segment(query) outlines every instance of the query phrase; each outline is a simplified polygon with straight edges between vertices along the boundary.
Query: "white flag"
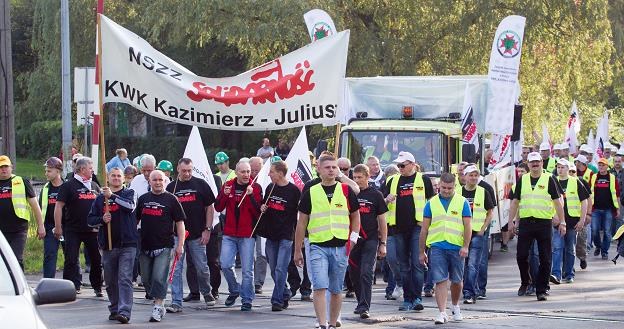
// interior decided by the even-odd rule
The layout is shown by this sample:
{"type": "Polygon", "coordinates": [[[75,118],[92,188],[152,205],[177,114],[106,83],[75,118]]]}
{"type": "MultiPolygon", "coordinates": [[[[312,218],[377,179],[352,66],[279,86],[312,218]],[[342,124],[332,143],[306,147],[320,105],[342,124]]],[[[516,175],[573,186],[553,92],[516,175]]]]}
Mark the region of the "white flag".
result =
{"type": "Polygon", "coordinates": [[[547,126],[543,122],[542,126],[543,130],[542,139],[540,146],[541,149],[541,145],[544,144],[548,143],[550,150],[551,154],[553,151],[553,145],[550,137],[549,134],[547,126]]]}
{"type": "Polygon", "coordinates": [[[586,144],[595,152],[595,140],[594,136],[593,129],[589,129],[591,130],[589,131],[586,144]]]}
{"type": "Polygon", "coordinates": [[[313,42],[328,36],[334,35],[336,31],[335,25],[328,13],[320,9],[313,9],[304,14],[304,20],[306,24],[311,41],[313,42]]]}
{"type": "Polygon", "coordinates": [[[467,82],[465,90],[463,108],[461,128],[462,128],[462,139],[464,143],[472,144],[475,145],[476,150],[479,150],[479,143],[477,127],[474,114],[474,111],[472,107],[472,98],[470,92],[470,88],[467,82]]]}
{"type": "Polygon", "coordinates": [[[488,166],[489,170],[494,170],[502,168],[506,165],[511,163],[512,160],[511,155],[511,135],[503,135],[493,134],[490,148],[492,149],[493,153],[488,166]]]}
{"type": "Polygon", "coordinates": [[[255,183],[259,184],[263,190],[261,191],[265,191],[267,186],[271,183],[271,180],[269,176],[269,173],[271,165],[271,159],[269,158],[268,160],[264,162],[263,166],[259,172],[256,179],[255,178],[255,183]]]}
{"type": "Polygon", "coordinates": [[[569,145],[572,153],[576,153],[578,145],[578,140],[576,135],[580,132],[580,117],[577,106],[575,101],[573,101],[571,108],[569,117],[566,125],[565,136],[565,140],[569,145]]]}
{"type": "Polygon", "coordinates": [[[492,44],[488,74],[489,83],[488,102],[488,109],[486,117],[485,131],[502,135],[510,135],[513,131],[513,112],[518,93],[518,88],[517,84],[524,30],[526,18],[514,15],[506,17],[502,20],[498,27],[492,44]]]}
{"type": "Polygon", "coordinates": [[[603,153],[606,147],[609,147],[609,120],[608,113],[609,112],[605,111],[599,123],[596,131],[595,148],[594,152],[601,158],[603,157],[603,153]]]}
{"type": "MultiPolygon", "coordinates": [[[[215,199],[219,192],[217,188],[203,144],[198,128],[199,127],[194,126],[191,131],[184,153],[183,157],[191,159],[193,163],[193,171],[192,175],[198,178],[204,179],[208,184],[215,197],[215,199]]],[[[215,211],[213,222],[213,227],[219,223],[219,213],[215,211]]]]}
{"type": "Polygon", "coordinates": [[[309,157],[309,152],[305,127],[303,127],[290,152],[288,156],[285,160],[288,166],[287,179],[294,184],[301,190],[306,182],[312,179],[310,158],[309,157]]]}
{"type": "Polygon", "coordinates": [[[522,159],[522,147],[524,143],[523,124],[524,123],[521,123],[520,134],[520,139],[517,141],[513,142],[514,151],[513,154],[513,162],[514,164],[520,162],[522,159]]]}

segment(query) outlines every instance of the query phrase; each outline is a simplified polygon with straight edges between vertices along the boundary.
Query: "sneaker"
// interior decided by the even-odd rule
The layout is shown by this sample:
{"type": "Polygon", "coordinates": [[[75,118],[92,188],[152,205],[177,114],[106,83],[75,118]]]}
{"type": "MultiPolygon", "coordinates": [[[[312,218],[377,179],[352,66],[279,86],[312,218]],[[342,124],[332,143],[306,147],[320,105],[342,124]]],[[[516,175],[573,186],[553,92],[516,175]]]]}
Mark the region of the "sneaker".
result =
{"type": "Polygon", "coordinates": [[[397,285],[392,293],[392,297],[394,297],[394,299],[399,299],[403,294],[403,288],[398,286],[397,285]]]}
{"type": "Polygon", "coordinates": [[[190,293],[182,299],[184,303],[185,302],[198,301],[200,300],[200,296],[201,295],[197,294],[190,293]]]}
{"type": "Polygon", "coordinates": [[[204,299],[206,306],[214,306],[216,304],[216,300],[211,293],[207,293],[209,294],[204,295],[204,299]]]}
{"type": "Polygon", "coordinates": [[[358,315],[365,311],[364,309],[360,309],[356,308],[353,313],[357,315],[358,315]]]}
{"type": "Polygon", "coordinates": [[[282,304],[282,307],[285,311],[289,306],[289,300],[287,299],[285,299],[282,304]]]}
{"type": "Polygon", "coordinates": [[[477,300],[486,300],[487,298],[486,294],[485,293],[481,293],[483,294],[480,294],[477,296],[477,300]]]}
{"type": "Polygon", "coordinates": [[[246,312],[248,312],[252,310],[252,304],[250,303],[242,303],[241,307],[241,311],[246,312]]]}
{"type": "Polygon", "coordinates": [[[386,293],[385,295],[385,299],[388,300],[395,300],[397,299],[393,297],[392,294],[393,293],[386,293]]]}
{"type": "Polygon", "coordinates": [[[517,295],[520,296],[525,296],[527,294],[528,286],[526,285],[521,285],[519,289],[518,290],[517,295]]]}
{"type": "Polygon", "coordinates": [[[424,293],[424,297],[433,297],[434,292],[433,288],[432,290],[425,290],[424,293]]]}
{"type": "Polygon", "coordinates": [[[162,308],[162,306],[154,305],[153,308],[151,316],[149,320],[149,322],[160,322],[162,319],[163,315],[160,309],[162,308]]]}
{"type": "Polygon", "coordinates": [[[544,293],[538,293],[537,296],[537,300],[540,301],[546,301],[547,299],[547,295],[544,293]]]}
{"type": "Polygon", "coordinates": [[[549,279],[551,283],[553,283],[557,285],[561,284],[561,280],[559,279],[555,276],[551,274],[549,279]]]}
{"type": "MultiPolygon", "coordinates": [[[[282,306],[282,305],[275,303],[273,303],[272,306],[271,310],[275,312],[282,311],[284,310],[282,306]]],[[[242,308],[241,309],[242,311],[242,308]]]]}
{"type": "Polygon", "coordinates": [[[413,310],[413,303],[408,301],[404,301],[402,305],[400,306],[398,310],[401,311],[408,311],[413,310]]]}
{"type": "Polygon", "coordinates": [[[534,285],[529,285],[527,289],[527,291],[526,295],[530,296],[535,294],[536,290],[534,285]]]}
{"type": "Polygon", "coordinates": [[[167,313],[179,313],[183,311],[183,307],[180,305],[175,304],[171,304],[171,305],[165,307],[167,313]]]}
{"type": "Polygon", "coordinates": [[[437,324],[446,324],[444,323],[448,322],[448,317],[446,313],[444,312],[440,313],[439,314],[435,319],[434,323],[437,324]]]}
{"type": "Polygon", "coordinates": [[[128,323],[130,319],[124,315],[118,314],[115,320],[116,320],[122,324],[126,324],[128,323]]]}
{"type": "Polygon", "coordinates": [[[601,252],[600,249],[601,248],[596,248],[596,250],[594,252],[594,256],[599,256],[601,252]]]}
{"type": "Polygon", "coordinates": [[[94,292],[96,297],[104,297],[104,296],[101,289],[95,289],[94,292]]]}
{"type": "Polygon", "coordinates": [[[360,318],[362,319],[366,319],[370,318],[370,314],[369,311],[365,310],[364,311],[360,313],[360,318]]]}
{"type": "Polygon", "coordinates": [[[476,302],[475,298],[473,297],[468,297],[470,298],[465,298],[463,302],[465,304],[475,304],[476,302]]]}
{"type": "Polygon", "coordinates": [[[451,305],[451,309],[454,321],[462,321],[463,319],[459,305],[451,305]]]}
{"type": "Polygon", "coordinates": [[[79,288],[77,289],[76,290],[76,294],[81,294],[81,289],[79,288]]]}
{"type": "Polygon", "coordinates": [[[418,297],[417,297],[413,303],[412,309],[416,311],[422,311],[424,308],[422,304],[422,299],[418,297]]]}
{"type": "Polygon", "coordinates": [[[335,327],[331,325],[328,325],[328,328],[332,328],[332,327],[336,328],[341,327],[342,324],[340,319],[339,318],[336,322],[336,323],[335,327]]]}
{"type": "Polygon", "coordinates": [[[355,297],[355,293],[352,291],[347,291],[345,295],[346,298],[353,298],[355,297]]]}
{"type": "Polygon", "coordinates": [[[608,260],[608,255],[604,254],[603,256],[602,254],[602,260],[608,260]]]}
{"type": "Polygon", "coordinates": [[[256,285],[255,288],[255,293],[258,294],[263,294],[262,286],[258,285],[256,285]]]}
{"type": "Polygon", "coordinates": [[[118,314],[119,313],[110,313],[110,316],[109,314],[108,320],[112,321],[116,320],[116,318],[118,314]]]}
{"type": "Polygon", "coordinates": [[[572,283],[574,282],[574,278],[570,277],[571,278],[567,278],[563,280],[563,282],[568,283],[572,283]]]}
{"type": "Polygon", "coordinates": [[[500,251],[501,252],[508,252],[508,246],[505,244],[501,244],[500,251]]]}
{"type": "Polygon", "coordinates": [[[585,269],[587,268],[587,264],[586,260],[582,259],[584,260],[580,260],[580,267],[581,269],[585,269]]]}
{"type": "Polygon", "coordinates": [[[230,307],[234,305],[236,301],[239,296],[240,295],[229,295],[225,301],[225,306],[230,307]]]}

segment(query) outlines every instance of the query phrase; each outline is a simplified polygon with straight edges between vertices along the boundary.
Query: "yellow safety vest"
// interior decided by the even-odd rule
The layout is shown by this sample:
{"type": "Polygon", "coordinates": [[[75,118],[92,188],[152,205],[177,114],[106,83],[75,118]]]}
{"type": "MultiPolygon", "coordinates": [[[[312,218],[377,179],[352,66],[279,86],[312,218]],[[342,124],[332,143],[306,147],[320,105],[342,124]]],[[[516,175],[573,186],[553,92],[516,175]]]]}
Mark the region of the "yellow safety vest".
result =
{"type": "Polygon", "coordinates": [[[549,158],[546,165],[546,171],[549,171],[547,172],[552,173],[556,167],[556,160],[554,158],[550,157],[549,158]]]}
{"type": "Polygon", "coordinates": [[[425,245],[430,246],[434,243],[439,242],[446,241],[454,245],[462,247],[464,243],[464,227],[462,214],[465,202],[465,198],[455,193],[449,204],[447,209],[445,209],[440,200],[439,195],[434,196],[429,202],[432,216],[425,245]]]}
{"type": "MultiPolygon", "coordinates": [[[[422,173],[417,172],[414,179],[412,195],[413,193],[415,212],[415,220],[418,222],[422,222],[423,218],[423,213],[426,202],[424,184],[422,173]]],[[[389,226],[396,226],[396,207],[397,199],[388,205],[388,209],[387,222],[389,226]]],[[[400,175],[397,174],[390,177],[392,180],[389,192],[396,195],[398,200],[398,194],[397,192],[400,175]]]]}
{"type": "MultiPolygon", "coordinates": [[[[237,177],[236,176],[235,170],[230,170],[227,176],[226,181],[228,181],[237,177]]],[[[222,182],[223,185],[226,182],[222,182]]]]}
{"type": "Polygon", "coordinates": [[[310,195],[312,207],[307,228],[309,235],[309,239],[311,243],[320,243],[332,240],[334,237],[343,240],[347,240],[349,233],[349,216],[348,201],[342,190],[342,184],[338,183],[335,187],[332,198],[330,203],[324,190],[322,184],[317,184],[310,188],[310,195]]]}
{"type": "Polygon", "coordinates": [[[24,182],[22,177],[13,175],[11,180],[12,188],[12,202],[14,210],[16,216],[27,221],[29,221],[31,217],[31,209],[26,197],[26,190],[24,182]]]}
{"type": "MultiPolygon", "coordinates": [[[[389,151],[385,150],[384,151],[379,159],[380,163],[382,161],[387,161],[387,162],[391,161],[391,154],[389,151]]],[[[373,156],[376,148],[375,146],[369,146],[366,151],[364,160],[366,160],[371,156],[373,156]]]]}
{"type": "Polygon", "coordinates": [[[585,181],[589,183],[591,182],[590,180],[592,176],[592,171],[587,167],[582,177],[585,181]]]}
{"type": "MultiPolygon", "coordinates": [[[[566,201],[566,205],[568,213],[571,217],[580,217],[581,213],[581,202],[578,193],[578,179],[574,177],[570,176],[567,181],[567,185],[565,190],[564,197],[566,201]]],[[[560,180],[559,177],[556,179],[560,180]]]]}
{"type": "MultiPolygon", "coordinates": [[[[613,203],[616,209],[619,208],[616,189],[615,184],[615,176],[609,172],[610,190],[611,194],[613,203]]],[[[595,184],[598,174],[594,174],[591,179],[591,191],[594,199],[593,200],[595,205],[595,191],[594,193],[595,184]]]]}
{"type": "Polygon", "coordinates": [[[480,231],[484,223],[487,216],[487,212],[485,208],[485,189],[482,187],[477,185],[476,187],[472,210],[472,217],[471,226],[473,231],[480,231]]]}
{"type": "Polygon", "coordinates": [[[49,188],[50,182],[47,182],[44,186],[41,193],[42,213],[42,217],[45,221],[46,213],[47,213],[48,201],[49,188]]]}
{"type": "Polygon", "coordinates": [[[519,213],[520,219],[524,218],[533,217],[539,219],[551,220],[555,214],[555,210],[553,206],[551,197],[548,191],[548,187],[550,174],[542,173],[536,184],[534,190],[531,186],[530,173],[522,175],[522,182],[519,209],[519,213]]]}

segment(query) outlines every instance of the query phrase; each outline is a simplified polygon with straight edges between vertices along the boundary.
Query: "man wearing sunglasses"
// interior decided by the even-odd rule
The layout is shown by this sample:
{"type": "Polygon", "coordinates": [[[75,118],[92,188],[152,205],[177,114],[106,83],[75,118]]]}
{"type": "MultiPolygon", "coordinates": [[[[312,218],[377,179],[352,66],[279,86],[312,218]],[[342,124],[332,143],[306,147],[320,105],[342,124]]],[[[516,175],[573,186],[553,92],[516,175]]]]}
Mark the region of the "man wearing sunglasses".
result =
{"type": "Polygon", "coordinates": [[[337,161],[339,169],[342,174],[346,176],[350,179],[353,179],[353,173],[351,169],[351,162],[348,158],[342,157],[337,160],[337,161]]]}
{"type": "Polygon", "coordinates": [[[423,216],[423,212],[426,201],[434,195],[433,186],[430,178],[417,171],[417,166],[414,156],[408,152],[400,152],[398,158],[394,160],[401,173],[388,178],[384,192],[385,200],[388,205],[389,211],[387,217],[388,227],[388,240],[387,251],[388,261],[398,261],[402,277],[404,294],[404,303],[398,310],[403,311],[415,310],[419,311],[423,309],[421,296],[424,278],[424,272],[419,260],[419,238],[423,216]]]}

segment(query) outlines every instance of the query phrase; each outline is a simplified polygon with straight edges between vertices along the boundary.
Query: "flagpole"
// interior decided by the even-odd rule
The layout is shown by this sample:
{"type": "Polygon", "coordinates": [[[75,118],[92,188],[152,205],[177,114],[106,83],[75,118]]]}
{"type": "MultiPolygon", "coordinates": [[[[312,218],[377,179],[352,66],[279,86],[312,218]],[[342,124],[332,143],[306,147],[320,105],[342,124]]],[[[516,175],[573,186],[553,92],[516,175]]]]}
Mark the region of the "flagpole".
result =
{"type": "MultiPolygon", "coordinates": [[[[244,193],[242,198],[241,199],[241,200],[238,205],[237,208],[240,208],[241,205],[247,195],[247,193],[244,193]]],[[[249,185],[249,186],[253,186],[253,185],[258,177],[260,175],[256,175],[249,185]]],[[[266,160],[269,161],[271,160],[266,160]]]]}
{"type": "MultiPolygon", "coordinates": [[[[100,150],[100,163],[102,170],[104,183],[104,187],[108,187],[106,167],[105,146],[104,119],[104,106],[103,99],[102,76],[102,62],[101,58],[102,48],[101,25],[101,12],[99,12],[97,16],[97,31],[98,43],[97,62],[98,66],[97,69],[99,73],[98,78],[99,105],[100,113],[99,128],[100,150]]],[[[111,223],[107,223],[108,250],[112,250],[111,223]]],[[[105,214],[110,214],[107,196],[104,196],[104,210],[105,214]]],[[[98,0],[98,11],[103,8],[103,0],[98,0]],[[99,6],[101,2],[102,6],[99,6]]]]}
{"type": "Polygon", "coordinates": [[[339,138],[341,127],[341,123],[337,123],[336,128],[335,135],[335,139],[334,152],[335,156],[338,156],[339,146],[339,138]]]}
{"type": "MultiPolygon", "coordinates": [[[[251,233],[250,238],[252,238],[259,223],[264,213],[265,212],[262,212],[259,217],[251,233]]],[[[267,197],[267,201],[264,203],[265,207],[268,203],[269,199],[271,196],[273,191],[276,184],[277,183],[274,183],[267,197]]]]}

